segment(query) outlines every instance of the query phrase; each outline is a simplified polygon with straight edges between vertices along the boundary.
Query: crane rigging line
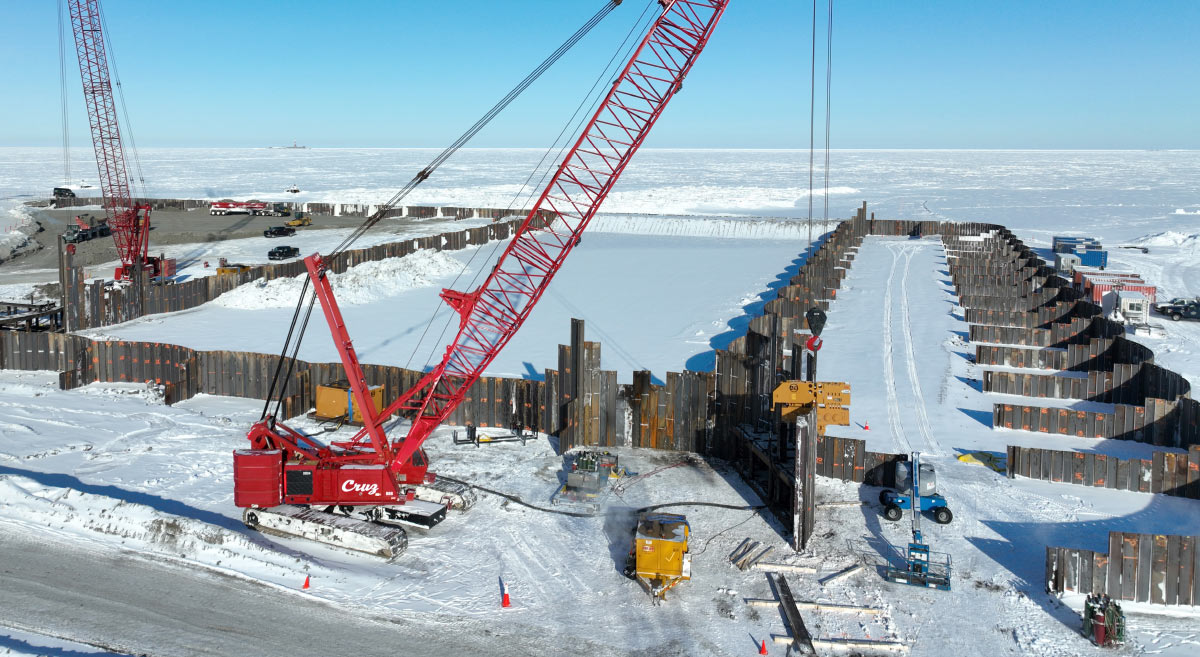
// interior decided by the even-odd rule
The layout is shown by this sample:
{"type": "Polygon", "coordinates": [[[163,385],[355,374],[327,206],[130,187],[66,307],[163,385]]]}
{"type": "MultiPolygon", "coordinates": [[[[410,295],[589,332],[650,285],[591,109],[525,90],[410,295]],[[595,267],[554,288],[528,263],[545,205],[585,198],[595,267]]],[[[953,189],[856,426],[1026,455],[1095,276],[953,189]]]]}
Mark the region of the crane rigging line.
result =
{"type": "Polygon", "coordinates": [[[138,185],[143,199],[148,197],[143,173],[131,123],[127,109],[115,53],[110,38],[110,32],[102,6],[98,4],[100,22],[107,56],[112,73],[113,83],[116,89],[121,112],[124,119],[124,133],[130,143],[130,153],[134,162],[138,185]]]}
{"type": "MultiPolygon", "coordinates": [[[[570,140],[563,137],[578,133],[581,124],[588,118],[588,114],[581,114],[583,109],[595,107],[604,91],[600,83],[611,76],[616,70],[615,66],[628,59],[637,42],[629,43],[632,37],[645,31],[641,26],[651,8],[658,0],[648,0],[643,12],[634,23],[608,62],[598,75],[592,86],[580,101],[571,117],[565,121],[561,130],[522,184],[506,208],[506,212],[515,208],[523,195],[525,199],[520,205],[530,202],[543,186],[554,167],[542,167],[550,153],[557,148],[553,161],[559,161],[563,153],[570,145],[570,140]],[[539,171],[543,172],[535,187],[528,184],[539,171]]],[[[445,320],[437,340],[431,345],[423,366],[428,366],[432,361],[437,348],[442,342],[454,319],[454,313],[445,313],[445,320]]],[[[438,315],[445,307],[439,306],[434,310],[406,364],[406,369],[410,366],[438,315]]],[[[454,289],[462,276],[483,249],[475,249],[448,288],[454,289]]],[[[496,240],[489,253],[489,260],[493,260],[504,241],[496,240]]],[[[474,288],[484,269],[480,268],[475,273],[468,287],[474,288]]]]}
{"type": "Polygon", "coordinates": [[[609,0],[603,7],[490,109],[481,118],[444,150],[427,166],[419,172],[399,191],[375,212],[328,255],[326,259],[331,259],[347,249],[368,230],[375,225],[401,200],[426,179],[442,164],[480,131],[568,51],[620,4],[623,0],[609,0]]]}
{"type": "MultiPolygon", "coordinates": [[[[326,256],[326,261],[331,262],[386,216],[404,198],[456,152],[468,142],[620,4],[623,0],[608,0],[604,6],[478,120],[409,181],[406,185],[383,204],[326,256]]],[[[285,386],[279,386],[280,376],[284,371],[283,362],[288,359],[287,373],[282,380],[287,380],[295,362],[314,305],[315,295],[310,300],[298,333],[295,330],[309,287],[309,279],[307,275],[297,303],[291,326],[282,348],[266,399],[262,417],[266,418],[270,403],[278,389],[279,395],[273,415],[277,420],[282,405],[285,386]],[[296,340],[290,359],[287,354],[294,335],[296,340]]]]}
{"type": "Polygon", "coordinates": [[[66,65],[66,22],[64,18],[65,12],[63,0],[58,0],[58,40],[62,135],[62,143],[64,162],[64,185],[70,185],[72,177],[71,170],[68,100],[66,65]]]}
{"type": "Polygon", "coordinates": [[[825,144],[824,180],[824,212],[823,218],[826,224],[829,218],[829,182],[830,160],[831,110],[832,50],[833,26],[833,0],[828,0],[827,34],[826,71],[825,144]]]}
{"type": "Polygon", "coordinates": [[[815,122],[815,72],[816,44],[817,40],[816,33],[817,0],[813,0],[812,25],[812,49],[810,79],[810,146],[809,151],[810,159],[809,166],[808,211],[809,237],[811,243],[812,233],[813,205],[814,152],[815,122]]]}

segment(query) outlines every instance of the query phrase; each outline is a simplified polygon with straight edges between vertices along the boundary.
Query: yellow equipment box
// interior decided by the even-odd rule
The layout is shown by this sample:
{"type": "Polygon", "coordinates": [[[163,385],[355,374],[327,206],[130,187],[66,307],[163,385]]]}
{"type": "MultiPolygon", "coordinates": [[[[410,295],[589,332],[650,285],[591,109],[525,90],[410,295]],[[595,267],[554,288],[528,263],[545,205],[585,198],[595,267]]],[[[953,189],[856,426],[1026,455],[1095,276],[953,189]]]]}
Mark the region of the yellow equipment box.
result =
{"type": "MultiPolygon", "coordinates": [[[[340,380],[327,385],[318,385],[316,391],[316,407],[315,418],[322,420],[334,420],[348,417],[347,409],[354,407],[353,417],[349,421],[353,423],[362,423],[362,417],[360,409],[354,405],[352,393],[348,381],[340,380]]],[[[382,411],[383,386],[373,386],[368,388],[376,413],[382,411]]]]}
{"type": "Polygon", "coordinates": [[[664,599],[667,591],[683,580],[690,580],[691,564],[688,546],[690,527],[684,515],[657,513],[643,513],[639,517],[634,539],[633,551],[636,579],[655,598],[664,599]]]}
{"type": "Polygon", "coordinates": [[[239,264],[231,264],[229,265],[224,265],[217,267],[216,272],[219,275],[236,275],[250,270],[250,266],[239,264]]]}

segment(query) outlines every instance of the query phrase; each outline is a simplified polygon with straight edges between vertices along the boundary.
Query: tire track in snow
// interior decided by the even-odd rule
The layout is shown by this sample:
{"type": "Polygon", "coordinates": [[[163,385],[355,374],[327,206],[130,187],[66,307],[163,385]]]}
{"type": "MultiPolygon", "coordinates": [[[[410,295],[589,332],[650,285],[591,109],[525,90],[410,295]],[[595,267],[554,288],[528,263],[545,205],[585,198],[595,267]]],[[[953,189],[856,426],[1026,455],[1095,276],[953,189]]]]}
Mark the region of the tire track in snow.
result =
{"type": "Polygon", "coordinates": [[[918,428],[922,435],[927,446],[935,455],[943,455],[942,446],[935,436],[928,417],[925,400],[920,385],[917,369],[909,308],[908,282],[913,256],[917,249],[913,248],[904,248],[905,264],[904,273],[901,285],[902,289],[901,306],[901,320],[903,336],[905,341],[905,357],[909,380],[916,403],[914,407],[918,428]]]}
{"type": "Polygon", "coordinates": [[[912,448],[904,432],[900,419],[900,408],[897,395],[893,361],[892,312],[893,292],[896,270],[899,263],[899,254],[890,242],[888,248],[892,255],[892,262],[888,277],[883,303],[884,309],[882,320],[884,382],[887,395],[889,425],[895,445],[903,447],[905,453],[911,452],[912,448]]]}

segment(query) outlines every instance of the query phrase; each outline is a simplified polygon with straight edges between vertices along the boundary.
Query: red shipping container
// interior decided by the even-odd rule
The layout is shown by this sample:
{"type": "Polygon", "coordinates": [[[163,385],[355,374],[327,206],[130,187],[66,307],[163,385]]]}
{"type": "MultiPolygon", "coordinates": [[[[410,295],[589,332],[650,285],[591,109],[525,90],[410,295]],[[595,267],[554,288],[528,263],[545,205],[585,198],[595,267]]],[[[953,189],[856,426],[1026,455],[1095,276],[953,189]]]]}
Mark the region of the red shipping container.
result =
{"type": "Polygon", "coordinates": [[[1096,268],[1080,267],[1076,267],[1073,272],[1073,280],[1076,286],[1082,285],[1085,279],[1097,277],[1122,278],[1131,278],[1141,280],[1141,274],[1134,272],[1130,272],[1103,270],[1096,268]]]}
{"type": "Polygon", "coordinates": [[[1139,292],[1145,296],[1152,305],[1156,302],[1156,286],[1143,283],[1104,280],[1102,281],[1089,281],[1085,292],[1093,302],[1099,305],[1104,294],[1111,291],[1119,291],[1123,290],[1139,292]]]}

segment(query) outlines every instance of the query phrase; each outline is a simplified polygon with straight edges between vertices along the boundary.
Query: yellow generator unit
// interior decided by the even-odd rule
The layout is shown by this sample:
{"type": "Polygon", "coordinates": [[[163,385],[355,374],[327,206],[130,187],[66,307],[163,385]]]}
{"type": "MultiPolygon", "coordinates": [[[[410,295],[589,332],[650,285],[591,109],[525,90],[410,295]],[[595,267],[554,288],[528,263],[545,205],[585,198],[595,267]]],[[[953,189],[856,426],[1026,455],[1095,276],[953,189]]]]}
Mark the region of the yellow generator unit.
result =
{"type": "Polygon", "coordinates": [[[634,541],[624,573],[637,581],[656,599],[665,599],[666,592],[683,580],[690,580],[691,562],[688,546],[690,527],[685,516],[677,514],[654,513],[650,512],[640,514],[635,532],[634,541]]]}
{"type": "MultiPolygon", "coordinates": [[[[316,409],[313,418],[319,420],[340,420],[345,419],[351,423],[362,423],[361,410],[355,405],[348,381],[341,380],[325,385],[318,385],[316,391],[316,409]],[[351,418],[348,412],[349,408],[353,408],[353,415],[351,418]]],[[[383,407],[382,402],[383,386],[374,386],[368,388],[376,413],[381,412],[383,407]]]]}

